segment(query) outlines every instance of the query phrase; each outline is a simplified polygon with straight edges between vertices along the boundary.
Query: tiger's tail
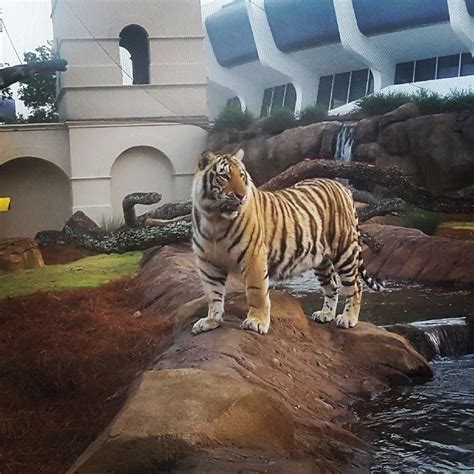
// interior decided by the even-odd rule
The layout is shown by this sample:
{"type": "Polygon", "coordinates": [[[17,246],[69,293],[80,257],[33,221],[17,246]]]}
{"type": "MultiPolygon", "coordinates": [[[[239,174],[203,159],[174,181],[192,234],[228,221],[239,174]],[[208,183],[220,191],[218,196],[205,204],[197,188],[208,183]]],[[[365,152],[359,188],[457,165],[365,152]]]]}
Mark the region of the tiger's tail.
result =
{"type": "Polygon", "coordinates": [[[369,275],[368,274],[365,268],[361,257],[359,257],[359,262],[358,271],[360,275],[369,288],[370,288],[376,291],[381,291],[384,287],[383,283],[373,278],[369,275]]]}

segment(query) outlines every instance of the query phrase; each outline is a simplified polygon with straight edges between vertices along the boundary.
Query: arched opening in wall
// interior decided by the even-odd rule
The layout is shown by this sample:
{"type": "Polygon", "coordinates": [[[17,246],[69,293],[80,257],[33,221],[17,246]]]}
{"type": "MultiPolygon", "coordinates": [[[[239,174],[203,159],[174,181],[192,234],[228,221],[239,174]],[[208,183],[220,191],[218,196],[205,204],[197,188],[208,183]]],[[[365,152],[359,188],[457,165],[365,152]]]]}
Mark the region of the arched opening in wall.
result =
{"type": "MultiPolygon", "coordinates": [[[[132,84],[150,84],[149,78],[150,58],[148,33],[141,27],[137,25],[130,25],[121,30],[119,43],[120,49],[120,57],[122,69],[128,73],[133,79],[132,84]]],[[[126,78],[123,84],[130,84],[130,79],[124,72],[123,74],[126,78]]]]}
{"type": "Polygon", "coordinates": [[[112,167],[111,174],[111,199],[114,217],[123,217],[122,206],[122,201],[125,195],[136,192],[159,192],[162,196],[162,201],[155,206],[136,206],[136,213],[139,215],[152,209],[164,203],[176,200],[173,166],[167,156],[156,148],[145,146],[137,146],[124,151],[115,161],[112,167]]]}
{"type": "Polygon", "coordinates": [[[68,176],[57,166],[45,160],[31,157],[21,157],[10,161],[0,166],[0,191],[2,196],[11,197],[11,211],[0,213],[0,238],[23,237],[34,237],[37,232],[43,230],[61,230],[72,213],[71,185],[68,176]]]}

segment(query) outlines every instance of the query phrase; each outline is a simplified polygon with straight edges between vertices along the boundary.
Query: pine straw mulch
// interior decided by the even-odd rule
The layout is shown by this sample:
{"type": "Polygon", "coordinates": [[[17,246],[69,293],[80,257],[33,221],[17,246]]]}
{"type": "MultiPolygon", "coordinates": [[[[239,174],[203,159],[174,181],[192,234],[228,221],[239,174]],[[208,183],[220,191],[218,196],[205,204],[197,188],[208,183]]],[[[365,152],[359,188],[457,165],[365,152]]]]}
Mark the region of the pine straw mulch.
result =
{"type": "Polygon", "coordinates": [[[63,473],[107,425],[123,404],[128,387],[166,345],[171,338],[172,326],[169,319],[144,310],[140,317],[134,314],[138,305],[138,293],[135,280],[119,280],[94,289],[77,289],[53,293],[41,293],[0,301],[0,473],[63,473]]]}

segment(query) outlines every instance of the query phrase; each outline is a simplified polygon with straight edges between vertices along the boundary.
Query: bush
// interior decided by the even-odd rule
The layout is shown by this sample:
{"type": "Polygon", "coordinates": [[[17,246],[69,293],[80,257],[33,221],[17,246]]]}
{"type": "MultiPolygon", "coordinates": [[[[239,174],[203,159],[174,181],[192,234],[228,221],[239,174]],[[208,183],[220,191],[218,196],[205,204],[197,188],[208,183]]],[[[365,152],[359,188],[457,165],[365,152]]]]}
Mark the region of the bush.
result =
{"type": "Polygon", "coordinates": [[[428,235],[434,235],[441,221],[441,215],[438,213],[429,211],[414,207],[410,207],[401,214],[401,225],[404,227],[416,228],[428,235]]]}
{"type": "Polygon", "coordinates": [[[254,116],[248,111],[243,112],[239,106],[227,106],[219,115],[215,121],[214,129],[219,131],[222,130],[234,128],[234,129],[243,130],[247,129],[254,120],[254,116]]]}
{"type": "Polygon", "coordinates": [[[293,111],[286,108],[282,108],[272,112],[270,116],[262,120],[260,124],[261,129],[266,133],[272,134],[276,134],[280,133],[285,130],[297,126],[297,123],[293,111]]]}
{"type": "Polygon", "coordinates": [[[452,91],[447,95],[441,95],[435,92],[422,89],[414,93],[391,92],[387,94],[377,93],[363,97],[357,101],[356,105],[359,111],[368,116],[381,115],[394,110],[400,106],[406,103],[412,102],[417,104],[422,115],[459,111],[474,108],[474,91],[457,91],[459,90],[452,91]]]}
{"type": "Polygon", "coordinates": [[[328,113],[325,108],[318,105],[314,105],[305,108],[301,113],[299,117],[299,123],[302,125],[307,125],[315,123],[321,122],[327,119],[328,113]]]}

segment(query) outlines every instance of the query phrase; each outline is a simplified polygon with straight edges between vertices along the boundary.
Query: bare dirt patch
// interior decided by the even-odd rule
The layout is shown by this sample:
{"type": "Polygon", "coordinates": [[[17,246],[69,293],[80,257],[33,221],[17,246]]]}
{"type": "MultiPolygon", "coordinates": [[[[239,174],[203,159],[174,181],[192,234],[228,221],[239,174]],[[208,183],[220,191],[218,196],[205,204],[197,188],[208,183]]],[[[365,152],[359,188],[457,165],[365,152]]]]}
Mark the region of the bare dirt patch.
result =
{"type": "Polygon", "coordinates": [[[40,247],[41,254],[42,254],[45,265],[53,265],[69,263],[91,255],[96,255],[96,253],[70,244],[49,244],[40,247]]]}
{"type": "Polygon", "coordinates": [[[0,440],[0,473],[58,473],[64,471],[111,420],[123,404],[128,387],[143,370],[149,367],[153,359],[172,337],[170,320],[145,310],[140,316],[134,314],[138,305],[135,280],[121,280],[93,289],[78,289],[59,292],[49,292],[0,301],[0,440]]]}

